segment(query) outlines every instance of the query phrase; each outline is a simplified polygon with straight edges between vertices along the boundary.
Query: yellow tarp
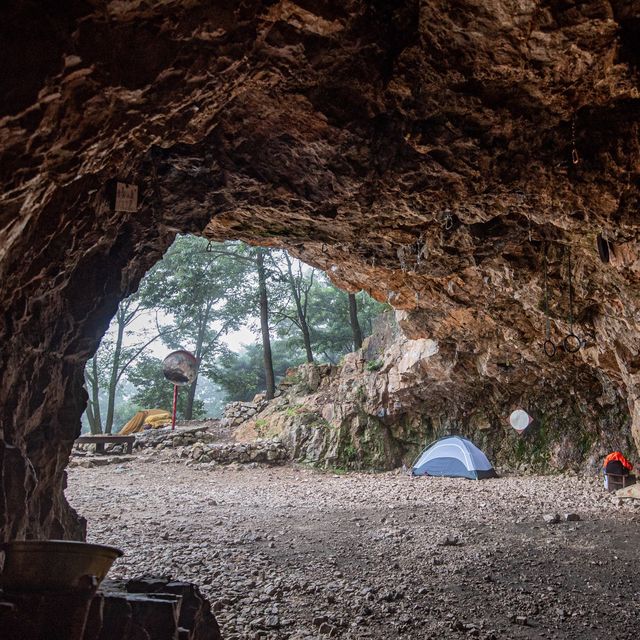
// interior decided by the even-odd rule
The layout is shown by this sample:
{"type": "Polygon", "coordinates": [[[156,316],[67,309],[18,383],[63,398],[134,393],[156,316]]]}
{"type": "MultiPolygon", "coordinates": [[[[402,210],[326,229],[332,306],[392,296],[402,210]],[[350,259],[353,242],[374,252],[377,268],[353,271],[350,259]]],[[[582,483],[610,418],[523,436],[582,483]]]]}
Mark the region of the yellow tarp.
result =
{"type": "Polygon", "coordinates": [[[158,409],[138,411],[124,426],[119,432],[119,435],[127,435],[139,432],[143,430],[143,426],[146,424],[153,428],[157,428],[171,424],[172,420],[171,415],[166,411],[158,409]]]}

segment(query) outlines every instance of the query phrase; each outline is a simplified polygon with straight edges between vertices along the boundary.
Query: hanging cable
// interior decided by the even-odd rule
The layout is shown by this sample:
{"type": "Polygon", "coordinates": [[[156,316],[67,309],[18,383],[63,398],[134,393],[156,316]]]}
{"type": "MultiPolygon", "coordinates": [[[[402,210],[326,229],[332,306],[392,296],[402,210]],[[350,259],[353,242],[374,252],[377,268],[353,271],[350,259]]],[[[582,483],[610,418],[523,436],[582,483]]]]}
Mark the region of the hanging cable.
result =
{"type": "Polygon", "coordinates": [[[543,252],[544,278],[544,301],[545,323],[545,340],[543,346],[546,355],[550,358],[554,356],[556,352],[556,346],[551,340],[551,331],[549,311],[548,286],[548,270],[547,245],[545,241],[543,252]]]}
{"type": "Polygon", "coordinates": [[[575,166],[580,162],[580,160],[576,146],[575,128],[576,118],[574,114],[572,121],[571,130],[572,157],[572,161],[575,166]]]}
{"type": "Polygon", "coordinates": [[[563,340],[564,349],[569,353],[575,353],[579,351],[582,345],[582,341],[578,337],[573,330],[573,322],[574,318],[573,311],[573,297],[572,274],[571,253],[571,249],[569,246],[567,250],[568,262],[568,283],[569,305],[569,332],[563,340]]]}

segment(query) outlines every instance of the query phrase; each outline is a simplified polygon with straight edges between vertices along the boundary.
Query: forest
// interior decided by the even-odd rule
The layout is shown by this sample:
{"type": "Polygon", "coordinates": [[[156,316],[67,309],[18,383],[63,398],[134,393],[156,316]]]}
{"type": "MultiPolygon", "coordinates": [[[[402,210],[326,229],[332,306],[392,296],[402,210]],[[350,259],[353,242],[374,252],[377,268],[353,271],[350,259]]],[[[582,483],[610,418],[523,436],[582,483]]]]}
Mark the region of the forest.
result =
{"type": "Polygon", "coordinates": [[[250,246],[240,242],[213,243],[194,236],[178,236],[163,258],[145,277],[136,292],[122,301],[97,351],[85,368],[85,383],[89,398],[82,429],[94,433],[116,433],[137,410],[154,408],[171,409],[173,386],[162,377],[162,359],[171,351],[182,348],[194,353],[198,363],[198,376],[178,397],[178,418],[185,420],[220,416],[226,402],[251,399],[262,391],[268,398],[273,397],[277,383],[289,368],[307,362],[338,364],[342,356],[361,347],[363,338],[371,333],[373,319],[389,308],[362,292],[351,294],[336,288],[323,272],[301,262],[282,250],[250,246]]]}

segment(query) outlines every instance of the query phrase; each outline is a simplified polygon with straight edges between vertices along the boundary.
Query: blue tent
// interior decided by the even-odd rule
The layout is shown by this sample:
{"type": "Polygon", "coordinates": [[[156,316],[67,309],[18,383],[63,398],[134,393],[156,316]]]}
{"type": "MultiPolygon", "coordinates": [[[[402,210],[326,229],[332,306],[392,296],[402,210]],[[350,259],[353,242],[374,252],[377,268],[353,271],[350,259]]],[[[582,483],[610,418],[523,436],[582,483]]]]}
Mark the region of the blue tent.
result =
{"type": "Polygon", "coordinates": [[[456,477],[463,477],[471,479],[483,479],[498,476],[485,454],[470,441],[458,436],[447,436],[436,441],[427,447],[418,458],[412,468],[412,475],[422,475],[456,477]]]}

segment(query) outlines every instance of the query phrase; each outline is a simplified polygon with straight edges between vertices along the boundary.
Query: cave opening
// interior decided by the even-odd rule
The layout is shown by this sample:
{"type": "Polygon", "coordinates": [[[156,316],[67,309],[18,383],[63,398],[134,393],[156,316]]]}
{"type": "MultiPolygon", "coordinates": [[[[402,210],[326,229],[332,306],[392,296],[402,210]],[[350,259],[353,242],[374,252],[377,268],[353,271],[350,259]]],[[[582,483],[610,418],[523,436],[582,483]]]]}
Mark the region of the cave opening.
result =
{"type": "Polygon", "coordinates": [[[136,291],[122,300],[99,347],[85,366],[87,410],[83,416],[83,432],[99,435],[117,433],[134,413],[161,407],[165,414],[172,404],[170,380],[163,380],[163,357],[172,350],[185,350],[194,357],[195,366],[188,379],[177,383],[187,388],[178,396],[179,419],[220,418],[225,402],[249,401],[260,394],[272,400],[277,386],[291,370],[302,364],[337,366],[342,357],[359,349],[389,307],[370,298],[364,291],[348,293],[335,286],[324,272],[293,257],[286,250],[248,245],[239,241],[214,242],[198,235],[178,235],[162,258],[142,278],[136,291]]]}
{"type": "MultiPolygon", "coordinates": [[[[86,402],[83,373],[119,306],[181,233],[289,250],[349,291],[365,290],[395,308],[401,332],[394,348],[371,342],[365,359],[344,358],[339,384],[325,392],[325,412],[281,411],[312,433],[335,433],[346,463],[373,467],[386,456],[395,466],[403,462],[399,444],[415,446],[453,429],[478,441],[491,457],[522,475],[504,482],[514,490],[508,504],[491,502],[481,484],[455,497],[447,485],[410,483],[385,475],[385,496],[364,477],[339,473],[314,476],[336,508],[306,512],[314,480],[304,474],[253,484],[240,474],[238,495],[227,475],[226,509],[243,501],[246,519],[262,517],[251,505],[252,496],[275,500],[283,514],[276,527],[287,529],[287,499],[266,490],[279,479],[291,490],[307,533],[283,539],[223,538],[235,550],[254,543],[286,564],[293,555],[340,543],[374,584],[369,592],[331,551],[313,567],[314,575],[332,578],[319,585],[301,574],[293,582],[261,581],[265,566],[253,566],[226,598],[240,603],[259,578],[264,607],[233,634],[285,635],[274,607],[286,591],[306,594],[307,634],[346,635],[341,618],[357,624],[347,632],[365,638],[370,619],[374,637],[422,633],[413,605],[433,612],[429,634],[525,637],[540,623],[548,636],[574,635],[576,618],[599,635],[611,609],[606,597],[581,603],[564,597],[587,583],[599,594],[638,589],[628,540],[638,535],[628,503],[613,507],[594,481],[609,450],[640,451],[639,363],[640,342],[639,255],[638,22],[633,3],[532,3],[515,11],[505,3],[332,2],[107,2],[39,3],[21,0],[0,7],[0,154],[0,539],[84,538],[83,521],[64,499],[68,459],[86,402]],[[544,354],[546,320],[554,346],[571,330],[564,248],[571,248],[576,332],[586,341],[577,353],[544,354]],[[417,526],[437,504],[443,517],[463,505],[469,540],[447,519],[450,531],[417,526]],[[430,584],[398,588],[378,583],[382,566],[402,584],[425,555],[430,584]],[[110,202],[109,181],[138,188],[138,206],[121,211],[110,202]],[[346,515],[362,496],[379,505],[405,505],[395,513],[346,515]],[[440,535],[450,542],[401,557],[392,551],[410,538],[430,542],[440,535]],[[535,422],[520,438],[505,421],[516,406],[527,410],[535,422]],[[538,521],[545,508],[564,514],[577,503],[586,520],[538,521]],[[549,305],[543,303],[542,242],[550,244],[549,305]],[[480,573],[468,575],[457,558],[478,550],[480,573]],[[324,610],[357,598],[358,615],[324,610]],[[346,532],[344,542],[320,533],[336,530],[332,519],[346,532]],[[500,523],[477,519],[491,511],[504,515],[500,523]],[[531,480],[527,473],[565,473],[531,480]],[[347,416],[342,431],[326,426],[347,416]],[[445,617],[455,599],[460,605],[451,619],[445,617]]],[[[187,486],[176,482],[177,500],[189,500],[187,486]]],[[[125,471],[113,474],[113,483],[127,483],[125,471]]],[[[632,612],[621,610],[620,623],[632,622],[632,612]]]]}

